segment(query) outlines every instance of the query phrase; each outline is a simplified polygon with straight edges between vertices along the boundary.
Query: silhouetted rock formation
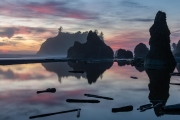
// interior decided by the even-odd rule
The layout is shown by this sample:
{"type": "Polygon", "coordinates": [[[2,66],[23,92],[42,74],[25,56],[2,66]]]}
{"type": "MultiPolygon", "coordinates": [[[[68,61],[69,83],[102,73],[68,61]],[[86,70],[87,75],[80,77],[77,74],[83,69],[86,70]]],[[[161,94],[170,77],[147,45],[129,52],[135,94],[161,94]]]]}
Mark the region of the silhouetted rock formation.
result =
{"type": "Polygon", "coordinates": [[[78,63],[71,62],[65,63],[67,62],[58,62],[54,63],[42,63],[42,66],[45,67],[46,70],[51,72],[55,72],[58,76],[59,83],[60,81],[61,83],[61,78],[66,77],[73,76],[77,78],[78,79],[82,78],[86,78],[87,79],[89,84],[95,83],[99,77],[102,77],[102,74],[113,65],[113,62],[109,62],[105,63],[107,62],[95,63],[86,63],[82,62],[78,63]],[[78,73],[70,73],[69,70],[72,70],[72,67],[74,71],[82,71],[86,72],[84,74],[78,73]]]}
{"type": "Polygon", "coordinates": [[[178,46],[174,43],[172,44],[173,50],[173,54],[174,56],[176,52],[176,48],[178,46]]]}
{"type": "Polygon", "coordinates": [[[108,69],[110,69],[113,64],[113,62],[108,62],[92,63],[87,63],[89,64],[82,63],[78,63],[68,62],[68,65],[72,68],[73,68],[74,71],[85,71],[86,75],[86,77],[88,81],[89,84],[95,83],[100,76],[102,76],[103,73],[108,69]]]}
{"type": "Polygon", "coordinates": [[[165,69],[151,70],[146,69],[146,72],[148,76],[150,81],[149,86],[150,93],[149,94],[149,99],[151,103],[152,101],[153,106],[157,104],[158,102],[159,101],[163,101],[161,106],[154,108],[154,111],[157,116],[161,116],[162,115],[161,112],[161,107],[165,105],[169,97],[169,89],[170,77],[172,76],[168,75],[173,72],[175,67],[176,66],[172,66],[165,69]]]}
{"type": "Polygon", "coordinates": [[[166,14],[164,12],[158,11],[155,18],[154,23],[150,29],[150,35],[151,37],[149,41],[150,49],[150,50],[147,56],[146,57],[145,63],[145,67],[163,67],[171,65],[175,65],[176,63],[176,62],[170,48],[170,32],[166,22],[166,14]]]}
{"type": "Polygon", "coordinates": [[[145,44],[141,43],[140,43],[135,47],[134,52],[134,57],[140,57],[145,58],[147,55],[149,51],[149,50],[145,44]]]}
{"type": "Polygon", "coordinates": [[[178,71],[179,73],[180,71],[180,63],[178,63],[176,67],[176,68],[178,71]]]}
{"type": "Polygon", "coordinates": [[[87,41],[85,40],[88,34],[88,32],[83,32],[82,34],[79,30],[79,32],[74,33],[70,33],[58,32],[60,33],[56,36],[52,38],[48,38],[44,43],[42,43],[40,50],[36,53],[38,54],[42,54],[55,55],[59,55],[61,54],[66,55],[67,53],[68,48],[73,45],[74,42],[77,41],[83,43],[87,41]]]}
{"type": "Polygon", "coordinates": [[[180,57],[180,39],[177,44],[177,46],[174,42],[173,44],[174,45],[172,45],[174,50],[173,53],[175,57],[180,57]]]}
{"type": "Polygon", "coordinates": [[[96,32],[94,32],[90,31],[88,34],[87,38],[87,42],[83,44],[82,44],[79,42],[75,41],[73,46],[68,49],[68,53],[67,57],[70,58],[85,58],[83,59],[90,58],[98,59],[105,58],[113,58],[113,54],[114,54],[112,49],[103,42],[104,41],[100,39],[96,32]]]}
{"type": "Polygon", "coordinates": [[[116,51],[116,58],[120,58],[119,59],[123,58],[128,59],[133,58],[133,53],[131,51],[127,50],[127,51],[123,49],[120,49],[116,51]]]}

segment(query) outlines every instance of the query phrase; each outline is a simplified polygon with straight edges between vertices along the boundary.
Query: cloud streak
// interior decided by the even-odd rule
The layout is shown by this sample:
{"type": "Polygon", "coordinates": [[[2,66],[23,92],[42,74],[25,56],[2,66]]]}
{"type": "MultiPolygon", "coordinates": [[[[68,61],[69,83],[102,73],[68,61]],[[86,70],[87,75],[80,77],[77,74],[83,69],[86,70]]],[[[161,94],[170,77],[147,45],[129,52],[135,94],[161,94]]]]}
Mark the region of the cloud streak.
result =
{"type": "Polygon", "coordinates": [[[154,19],[146,18],[134,18],[130,19],[123,19],[123,21],[134,22],[150,22],[154,21],[154,19]]]}
{"type": "MultiPolygon", "coordinates": [[[[15,35],[21,34],[30,35],[30,34],[34,35],[38,35],[38,36],[43,33],[48,32],[52,35],[56,34],[55,33],[55,31],[53,29],[40,27],[32,27],[20,26],[16,26],[14,27],[0,27],[0,37],[5,37],[10,38],[14,36],[15,35]]],[[[16,35],[15,39],[22,39],[20,40],[24,39],[21,37],[17,37],[16,35]]]]}
{"type": "Polygon", "coordinates": [[[135,8],[147,8],[147,6],[142,5],[136,2],[129,0],[124,0],[120,2],[121,5],[126,7],[135,8]]]}
{"type": "Polygon", "coordinates": [[[96,15],[89,12],[80,10],[76,8],[76,9],[72,7],[68,6],[69,2],[69,1],[47,1],[43,3],[37,2],[20,2],[17,4],[13,3],[9,4],[5,3],[2,5],[0,5],[1,16],[2,15],[14,17],[23,18],[42,18],[50,16],[57,17],[59,17],[57,16],[67,18],[80,19],[84,20],[89,19],[96,19],[97,17],[96,15]],[[16,12],[16,14],[12,14],[15,10],[16,12]]]}

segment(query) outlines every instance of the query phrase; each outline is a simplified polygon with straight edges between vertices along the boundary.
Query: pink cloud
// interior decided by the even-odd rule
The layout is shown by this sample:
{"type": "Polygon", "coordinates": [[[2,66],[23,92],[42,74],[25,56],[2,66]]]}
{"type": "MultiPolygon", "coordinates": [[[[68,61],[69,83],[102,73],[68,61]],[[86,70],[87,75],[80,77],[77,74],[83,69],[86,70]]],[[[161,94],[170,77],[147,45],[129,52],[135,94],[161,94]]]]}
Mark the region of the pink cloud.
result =
{"type": "Polygon", "coordinates": [[[46,16],[52,16],[56,18],[59,17],[71,18],[76,19],[80,19],[84,20],[89,19],[93,19],[97,18],[97,15],[95,14],[93,14],[84,10],[83,11],[76,8],[77,9],[70,7],[72,6],[67,6],[68,2],[69,1],[64,2],[60,2],[56,1],[57,2],[50,1],[52,2],[47,2],[41,3],[37,2],[21,3],[21,2],[18,4],[12,4],[13,7],[9,7],[10,5],[6,3],[7,4],[1,5],[0,4],[0,9],[1,13],[0,14],[7,16],[13,17],[28,18],[42,18],[46,16]],[[16,12],[16,14],[12,14],[15,10],[16,12]]]}
{"type": "Polygon", "coordinates": [[[1,96],[0,97],[1,102],[6,103],[16,102],[22,105],[23,104],[35,104],[52,105],[61,105],[66,103],[66,99],[73,98],[80,98],[84,97],[83,94],[88,93],[92,93],[90,92],[97,93],[97,91],[95,90],[80,89],[72,90],[58,90],[57,88],[56,94],[47,93],[39,94],[35,94],[37,93],[35,92],[39,90],[32,90],[27,89],[21,90],[15,89],[12,91],[8,91],[2,92],[1,96]],[[18,99],[21,98],[21,100],[18,99]]]}
{"type": "Polygon", "coordinates": [[[123,31],[117,34],[119,34],[119,35],[109,38],[106,40],[107,45],[108,45],[115,51],[120,48],[128,50],[131,50],[133,52],[136,45],[142,42],[143,43],[147,45],[148,47],[148,44],[150,36],[147,34],[149,34],[148,32],[138,31],[123,31]]]}
{"type": "Polygon", "coordinates": [[[27,80],[36,79],[42,80],[48,77],[45,75],[46,70],[45,72],[44,70],[44,73],[40,73],[38,72],[37,74],[33,73],[25,72],[20,73],[16,72],[15,71],[10,69],[6,70],[4,70],[0,69],[0,76],[1,74],[4,79],[17,80],[25,80],[23,81],[27,80]]]}
{"type": "Polygon", "coordinates": [[[51,14],[56,12],[56,10],[52,7],[54,6],[46,5],[42,6],[32,5],[27,5],[24,7],[30,10],[38,13],[51,14]]]}

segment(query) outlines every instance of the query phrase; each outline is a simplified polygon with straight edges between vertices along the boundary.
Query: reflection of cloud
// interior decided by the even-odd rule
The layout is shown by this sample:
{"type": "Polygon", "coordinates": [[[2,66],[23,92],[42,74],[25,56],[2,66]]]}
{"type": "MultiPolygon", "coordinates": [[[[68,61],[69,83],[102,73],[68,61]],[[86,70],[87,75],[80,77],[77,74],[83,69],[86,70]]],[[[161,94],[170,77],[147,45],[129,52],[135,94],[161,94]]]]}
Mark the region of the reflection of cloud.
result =
{"type": "Polygon", "coordinates": [[[66,100],[66,99],[71,98],[82,98],[84,93],[97,92],[96,90],[79,89],[73,90],[57,90],[56,92],[60,93],[58,94],[45,93],[40,94],[36,94],[36,91],[39,91],[35,89],[36,90],[19,90],[7,91],[2,93],[0,97],[0,103],[2,103],[2,102],[6,104],[8,103],[15,102],[16,104],[31,105],[39,105],[52,106],[52,105],[56,106],[61,104],[63,106],[66,100]],[[21,101],[17,101],[19,100],[20,97],[21,99],[21,101]]]}
{"type": "Polygon", "coordinates": [[[37,79],[43,79],[47,77],[45,76],[42,74],[43,75],[37,74],[38,75],[33,75],[29,73],[17,73],[13,71],[10,69],[3,71],[5,70],[0,69],[0,75],[4,76],[3,77],[3,78],[17,80],[22,80],[37,79]]]}
{"type": "MultiPolygon", "coordinates": [[[[5,119],[14,120],[14,118],[19,120],[23,120],[28,118],[29,116],[39,114],[55,111],[53,112],[57,112],[61,110],[65,110],[72,109],[72,105],[66,103],[66,99],[71,98],[78,98],[83,97],[84,92],[85,93],[96,92],[94,93],[98,92],[94,90],[81,89],[73,90],[58,90],[57,88],[57,92],[60,94],[37,94],[36,93],[37,90],[31,90],[25,89],[27,90],[21,90],[5,91],[1,92],[0,101],[1,109],[3,109],[0,114],[0,119],[5,119]],[[48,110],[46,109],[49,108],[48,110]]],[[[53,117],[52,115],[51,119],[53,117]]]]}
{"type": "Polygon", "coordinates": [[[4,42],[0,42],[0,46],[6,45],[8,44],[4,42]]]}
{"type": "Polygon", "coordinates": [[[133,91],[142,92],[146,92],[150,90],[147,88],[127,88],[129,89],[124,89],[122,90],[129,91],[133,91]]]}

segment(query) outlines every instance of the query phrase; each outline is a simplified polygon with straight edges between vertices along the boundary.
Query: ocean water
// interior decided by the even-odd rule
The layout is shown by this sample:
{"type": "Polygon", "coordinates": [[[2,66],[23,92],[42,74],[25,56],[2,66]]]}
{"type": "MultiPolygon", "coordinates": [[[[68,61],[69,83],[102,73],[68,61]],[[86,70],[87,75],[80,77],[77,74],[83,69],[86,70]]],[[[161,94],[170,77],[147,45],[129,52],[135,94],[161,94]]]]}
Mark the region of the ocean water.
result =
{"type": "Polygon", "coordinates": [[[12,65],[4,66],[0,66],[0,106],[1,110],[0,115],[0,120],[27,120],[30,116],[63,111],[80,108],[81,110],[79,119],[76,117],[78,112],[73,112],[38,118],[35,119],[40,120],[77,120],[75,119],[84,120],[110,120],[115,119],[128,120],[132,120],[136,119],[141,120],[154,120],[158,119],[167,120],[171,119],[175,120],[179,120],[179,115],[169,115],[160,112],[160,109],[156,108],[149,109],[141,113],[137,108],[142,105],[151,103],[152,100],[163,100],[165,105],[171,105],[180,103],[180,86],[176,85],[171,85],[168,83],[180,83],[180,77],[176,76],[169,77],[169,73],[174,71],[177,72],[176,68],[169,70],[147,70],[145,71],[143,67],[135,67],[128,65],[115,63],[91,63],[87,64],[83,63],[60,63],[47,63],[12,65]],[[100,103],[70,103],[66,102],[66,99],[93,99],[100,100],[100,103]],[[128,112],[122,112],[112,113],[111,109],[121,107],[131,105],[133,106],[133,110],[128,112]],[[83,94],[94,94],[113,98],[115,100],[109,100],[87,97],[83,94]],[[36,91],[48,89],[46,88],[56,88],[56,93],[47,93],[37,94],[36,91]],[[86,73],[70,73],[68,72],[73,70],[82,70],[86,73]],[[131,78],[131,76],[137,77],[138,79],[131,78]]]}

